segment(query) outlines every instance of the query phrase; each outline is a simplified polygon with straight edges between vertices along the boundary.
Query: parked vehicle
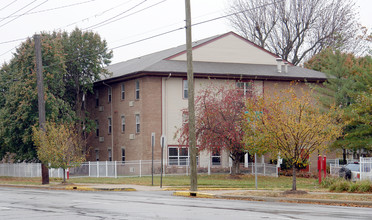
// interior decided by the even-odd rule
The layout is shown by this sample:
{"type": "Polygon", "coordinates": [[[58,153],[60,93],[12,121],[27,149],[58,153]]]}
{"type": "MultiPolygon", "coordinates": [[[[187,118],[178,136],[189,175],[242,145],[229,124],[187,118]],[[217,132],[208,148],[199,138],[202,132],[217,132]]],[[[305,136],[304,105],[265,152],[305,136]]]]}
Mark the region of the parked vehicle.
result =
{"type": "Polygon", "coordinates": [[[352,164],[348,164],[340,169],[339,172],[339,176],[346,179],[347,180],[355,181],[360,179],[360,165],[358,163],[354,163],[352,164]]]}

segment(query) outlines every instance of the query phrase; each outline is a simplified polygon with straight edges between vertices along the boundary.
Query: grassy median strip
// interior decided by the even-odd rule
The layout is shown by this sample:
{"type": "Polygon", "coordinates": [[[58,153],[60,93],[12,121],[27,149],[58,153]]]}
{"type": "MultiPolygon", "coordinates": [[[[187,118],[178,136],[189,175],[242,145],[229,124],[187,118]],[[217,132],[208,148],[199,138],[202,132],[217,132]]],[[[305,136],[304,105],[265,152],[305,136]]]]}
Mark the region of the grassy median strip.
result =
{"type": "MultiPolygon", "coordinates": [[[[228,188],[251,189],[255,189],[255,183],[254,176],[250,175],[241,175],[239,179],[231,179],[229,174],[217,174],[215,175],[198,175],[198,187],[203,188],[228,188]]],[[[108,178],[92,178],[88,177],[76,178],[70,178],[67,183],[84,184],[129,184],[150,186],[152,181],[151,176],[147,176],[143,177],[130,177],[108,178]]],[[[268,177],[258,176],[258,189],[267,189],[286,190],[291,188],[292,181],[291,177],[282,176],[277,178],[275,177],[268,177]]],[[[174,175],[172,176],[168,175],[163,177],[163,186],[174,187],[188,187],[190,183],[189,176],[174,175]]],[[[9,177],[0,177],[0,184],[9,184],[32,185],[41,185],[41,178],[31,178],[9,177]]],[[[306,190],[310,191],[315,190],[322,190],[317,183],[316,179],[306,178],[297,178],[297,185],[298,189],[306,190]]],[[[154,186],[160,186],[160,176],[154,176],[154,186]]],[[[59,183],[63,180],[59,178],[50,178],[51,184],[55,184],[59,183]]]]}

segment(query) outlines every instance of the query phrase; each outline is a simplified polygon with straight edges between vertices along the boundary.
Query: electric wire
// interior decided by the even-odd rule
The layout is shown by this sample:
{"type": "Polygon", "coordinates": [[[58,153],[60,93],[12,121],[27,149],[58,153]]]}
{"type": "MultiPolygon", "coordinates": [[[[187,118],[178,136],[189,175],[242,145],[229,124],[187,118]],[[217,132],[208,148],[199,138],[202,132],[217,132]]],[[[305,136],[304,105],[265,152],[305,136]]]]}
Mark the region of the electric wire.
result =
{"type": "MultiPolygon", "coordinates": [[[[97,0],[89,0],[87,1],[82,2],[66,5],[65,5],[53,8],[46,9],[33,12],[29,12],[22,15],[28,15],[40,13],[56,10],[65,8],[74,6],[83,4],[88,3],[95,1],[97,0]]],[[[20,15],[13,15],[11,16],[7,16],[10,17],[15,17],[20,15]]]]}
{"type": "Polygon", "coordinates": [[[18,0],[14,0],[14,1],[10,3],[2,8],[0,10],[1,11],[11,5],[17,1],[18,0]]]}
{"type": "Polygon", "coordinates": [[[132,13],[116,19],[112,21],[106,23],[93,28],[92,29],[98,28],[109,24],[125,18],[131,16],[140,12],[146,10],[162,3],[168,0],[164,0],[159,2],[158,2],[154,4],[144,8],[132,13]]]}
{"type": "Polygon", "coordinates": [[[134,0],[130,0],[125,2],[110,8],[103,11],[99,13],[92,16],[87,17],[81,20],[74,22],[62,27],[58,28],[56,29],[58,30],[62,30],[60,29],[64,28],[74,25],[78,23],[83,22],[92,18],[97,18],[95,17],[101,16],[109,11],[110,11],[117,8],[130,2],[134,0]]]}
{"type": "Polygon", "coordinates": [[[38,5],[37,5],[29,10],[25,13],[17,16],[18,17],[16,17],[1,25],[0,26],[1,27],[6,26],[4,25],[8,24],[13,21],[19,18],[20,17],[24,16],[27,12],[29,12],[35,9],[36,8],[37,8],[49,1],[50,0],[45,0],[45,1],[41,3],[38,5]]]}
{"type": "Polygon", "coordinates": [[[1,19],[0,22],[1,22],[6,19],[20,11],[32,4],[38,0],[35,0],[33,1],[20,9],[16,11],[8,16],[1,19]]]}
{"type": "MultiPolygon", "coordinates": [[[[184,26],[182,27],[181,27],[164,32],[150,36],[150,37],[143,38],[139,40],[132,41],[132,42],[120,45],[115,47],[109,48],[106,50],[110,51],[127,46],[131,45],[148,40],[158,37],[175,32],[187,28],[184,26]]],[[[195,26],[203,24],[217,20],[224,18],[242,13],[253,10],[270,5],[274,4],[278,2],[284,1],[285,0],[280,0],[275,2],[269,3],[252,8],[232,13],[222,16],[217,17],[203,21],[193,24],[190,26],[195,26]]],[[[103,52],[104,51],[100,51],[89,55],[81,56],[81,58],[86,58],[103,52]]],[[[52,64],[47,66],[43,66],[45,69],[45,67],[49,67],[61,64],[62,63],[55,63],[57,64],[52,64]]],[[[63,63],[71,62],[72,61],[76,59],[72,59],[70,60],[64,61],[63,63]]]]}
{"type": "Polygon", "coordinates": [[[130,11],[146,2],[148,0],[145,0],[128,9],[110,18],[98,23],[94,25],[92,25],[86,28],[84,28],[84,30],[91,29],[104,23],[116,18],[117,17],[130,11]]]}

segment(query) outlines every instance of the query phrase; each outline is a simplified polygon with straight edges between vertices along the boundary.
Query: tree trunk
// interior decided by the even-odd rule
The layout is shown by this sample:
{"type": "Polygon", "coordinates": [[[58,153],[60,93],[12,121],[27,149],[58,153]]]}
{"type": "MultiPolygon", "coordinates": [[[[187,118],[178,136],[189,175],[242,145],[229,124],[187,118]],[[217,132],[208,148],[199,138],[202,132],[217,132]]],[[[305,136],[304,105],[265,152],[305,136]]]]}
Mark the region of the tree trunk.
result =
{"type": "Polygon", "coordinates": [[[343,164],[346,164],[346,150],[344,147],[343,152],[343,164]]]}
{"type": "Polygon", "coordinates": [[[240,165],[239,167],[240,163],[240,160],[237,160],[236,156],[235,158],[232,162],[232,166],[231,175],[235,175],[240,174],[240,165]]]}
{"type": "Polygon", "coordinates": [[[41,163],[42,177],[42,185],[49,184],[49,170],[45,164],[41,163]]]}
{"type": "Polygon", "coordinates": [[[292,178],[293,176],[292,181],[292,191],[296,191],[297,190],[296,185],[296,169],[295,164],[291,165],[293,166],[293,171],[292,178]]]}
{"type": "Polygon", "coordinates": [[[65,170],[65,168],[63,168],[63,183],[66,183],[65,170]]]}

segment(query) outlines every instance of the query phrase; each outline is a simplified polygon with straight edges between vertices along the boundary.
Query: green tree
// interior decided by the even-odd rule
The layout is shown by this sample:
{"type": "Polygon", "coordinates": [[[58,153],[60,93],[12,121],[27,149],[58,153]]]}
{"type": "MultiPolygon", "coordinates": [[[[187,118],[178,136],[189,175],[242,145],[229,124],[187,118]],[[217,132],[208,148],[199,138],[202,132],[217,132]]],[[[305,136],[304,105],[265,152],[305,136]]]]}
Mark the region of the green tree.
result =
{"type": "MultiPolygon", "coordinates": [[[[4,81],[2,83],[3,97],[0,112],[0,127],[3,127],[0,131],[1,149],[1,157],[7,152],[16,153],[16,159],[29,161],[37,159],[35,149],[32,140],[32,126],[38,123],[38,115],[36,81],[36,68],[34,50],[34,43],[33,39],[27,39],[17,50],[9,64],[4,64],[1,70],[1,77],[4,81]]],[[[52,119],[57,121],[62,119],[66,120],[72,113],[66,104],[63,99],[64,92],[63,81],[63,76],[66,72],[64,66],[64,57],[61,43],[48,34],[42,34],[42,49],[44,70],[43,72],[45,89],[46,115],[46,119],[52,119]]]]}
{"type": "MultiPolygon", "coordinates": [[[[86,112],[82,110],[82,96],[88,92],[92,92],[93,82],[99,80],[101,75],[106,75],[109,73],[104,68],[110,61],[112,55],[112,51],[108,52],[107,45],[105,41],[100,38],[98,34],[91,32],[83,32],[77,28],[71,33],[64,32],[42,33],[42,59],[45,90],[46,114],[46,119],[58,122],[63,121],[65,122],[78,121],[77,126],[79,133],[83,134],[81,123],[86,123],[86,112]]],[[[0,70],[0,90],[4,95],[0,99],[0,142],[1,146],[0,153],[0,159],[8,152],[15,153],[18,160],[36,160],[37,157],[35,147],[32,141],[31,134],[32,134],[31,127],[38,123],[38,116],[36,82],[36,70],[33,39],[28,39],[17,49],[9,63],[5,63],[0,70]]]]}
{"type": "Polygon", "coordinates": [[[343,129],[344,135],[332,144],[332,149],[342,149],[344,160],[346,160],[346,149],[354,151],[364,149],[371,151],[371,144],[372,134],[370,121],[367,120],[371,118],[370,108],[368,105],[369,95],[371,91],[372,83],[371,77],[372,69],[372,60],[370,56],[362,57],[356,57],[352,54],[342,53],[338,50],[334,51],[330,47],[315,56],[306,63],[305,67],[321,71],[326,73],[328,77],[327,81],[321,86],[315,87],[321,104],[327,108],[333,103],[345,110],[343,120],[350,121],[343,129]]]}
{"type": "Polygon", "coordinates": [[[65,100],[69,102],[72,108],[75,112],[78,118],[83,122],[85,121],[85,113],[81,111],[82,109],[82,99],[88,92],[93,93],[93,83],[101,78],[101,76],[105,76],[109,75],[108,70],[104,68],[111,62],[110,60],[113,56],[112,51],[108,51],[106,40],[102,40],[98,34],[91,32],[84,32],[77,28],[70,33],[64,32],[62,34],[62,43],[66,61],[66,70],[67,74],[64,75],[65,87],[66,91],[65,100]]]}
{"type": "Polygon", "coordinates": [[[84,141],[74,125],[65,123],[59,124],[52,122],[47,122],[45,126],[45,131],[42,130],[35,126],[32,128],[33,132],[33,140],[37,148],[37,153],[39,160],[50,168],[63,168],[63,182],[66,182],[65,175],[65,169],[73,167],[78,166],[85,161],[85,157],[82,153],[81,147],[84,145],[84,141]]]}

